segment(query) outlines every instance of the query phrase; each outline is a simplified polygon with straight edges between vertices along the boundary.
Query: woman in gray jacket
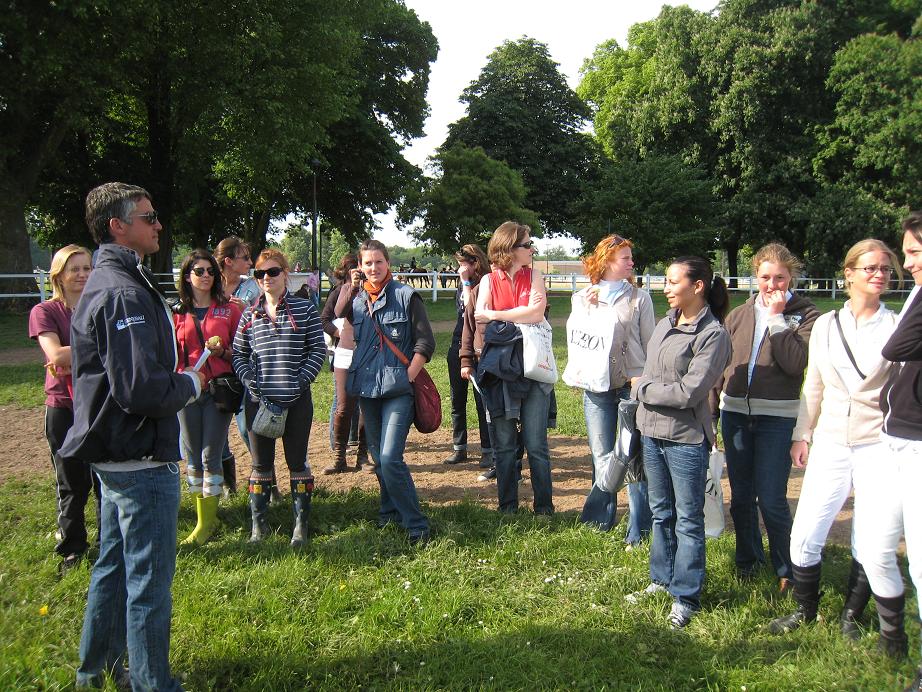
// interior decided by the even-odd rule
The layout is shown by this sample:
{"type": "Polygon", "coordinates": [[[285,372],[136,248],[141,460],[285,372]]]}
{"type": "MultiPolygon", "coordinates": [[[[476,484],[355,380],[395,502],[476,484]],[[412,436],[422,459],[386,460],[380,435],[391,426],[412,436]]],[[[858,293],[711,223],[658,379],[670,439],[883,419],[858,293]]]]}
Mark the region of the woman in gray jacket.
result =
{"type": "Polygon", "coordinates": [[[714,276],[710,263],[701,257],[685,256],[675,260],[667,270],[664,291],[671,309],[656,327],[648,343],[646,364],[642,375],[632,379],[633,395],[640,403],[637,412],[637,426],[643,436],[643,454],[653,521],[650,567],[651,583],[643,590],[626,596],[629,602],[636,603],[640,597],[668,591],[675,601],[667,620],[673,629],[683,629],[700,607],[700,597],[705,575],[704,491],[710,449],[716,440],[708,394],[730,359],[730,338],[722,324],[730,301],[724,280],[714,276]]]}

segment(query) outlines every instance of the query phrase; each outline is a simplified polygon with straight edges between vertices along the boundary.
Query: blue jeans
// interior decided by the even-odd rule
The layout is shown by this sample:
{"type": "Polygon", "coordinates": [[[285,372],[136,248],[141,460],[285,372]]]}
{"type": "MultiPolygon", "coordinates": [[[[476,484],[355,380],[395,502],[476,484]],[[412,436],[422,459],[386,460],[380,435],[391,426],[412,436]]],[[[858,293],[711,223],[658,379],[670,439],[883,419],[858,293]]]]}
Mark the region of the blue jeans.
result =
{"type": "Polygon", "coordinates": [[[413,394],[383,399],[361,397],[360,404],[364,419],[366,438],[368,449],[376,463],[375,473],[379,482],[381,498],[380,516],[383,521],[398,520],[411,536],[424,536],[429,534],[429,522],[421,510],[414,482],[404,459],[405,445],[415,413],[413,394]]]}
{"type": "Polygon", "coordinates": [[[757,509],[761,512],[768,536],[770,554],[773,567],[778,577],[791,578],[790,541],[792,518],[787,498],[787,486],[791,467],[790,448],[795,419],[776,416],[749,416],[724,410],[721,414],[721,422],[731,494],[730,513],[734,522],[736,537],[736,567],[743,572],[751,571],[765,560],[757,509]]]}
{"type": "Polygon", "coordinates": [[[666,586],[675,601],[693,611],[700,610],[700,597],[705,577],[704,491],[709,457],[709,445],[707,441],[697,444],[684,444],[643,436],[643,455],[653,520],[650,565],[651,582],[666,586]]]}
{"type": "MultiPolygon", "coordinates": [[[[598,393],[583,391],[583,403],[589,444],[593,459],[592,478],[595,482],[596,468],[602,457],[614,450],[618,411],[618,405],[621,400],[630,398],[630,387],[598,393]]],[[[649,534],[652,524],[646,483],[628,483],[629,518],[625,542],[629,544],[637,543],[649,534]]],[[[615,524],[618,494],[605,492],[593,486],[584,504],[581,521],[596,525],[604,530],[610,530],[615,524]]]]}
{"type": "Polygon", "coordinates": [[[144,470],[111,472],[94,467],[100,479],[102,490],[100,554],[92,570],[79,653],[81,662],[77,672],[77,686],[93,686],[101,682],[103,672],[121,669],[127,649],[132,687],[136,692],[148,690],[169,691],[183,689],[171,674],[168,660],[172,603],[171,586],[175,569],[177,520],[180,492],[179,470],[176,464],[171,463],[144,470]]]}
{"type": "MultiPolygon", "coordinates": [[[[547,432],[550,397],[533,381],[528,393],[522,402],[519,421],[521,425],[523,442],[527,452],[534,498],[534,513],[539,514],[552,514],[554,510],[552,499],[552,484],[547,432]]],[[[516,452],[518,444],[518,427],[516,419],[501,417],[492,420],[494,435],[493,442],[499,505],[499,512],[515,512],[518,508],[518,476],[516,464],[516,452]]]]}

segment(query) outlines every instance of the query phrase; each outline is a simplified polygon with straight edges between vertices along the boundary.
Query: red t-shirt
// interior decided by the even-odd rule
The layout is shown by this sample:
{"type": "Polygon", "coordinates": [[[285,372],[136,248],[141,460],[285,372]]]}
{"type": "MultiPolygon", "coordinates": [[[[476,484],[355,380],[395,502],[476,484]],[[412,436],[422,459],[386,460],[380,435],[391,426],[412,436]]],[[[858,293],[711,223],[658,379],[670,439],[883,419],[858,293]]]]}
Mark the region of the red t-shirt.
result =
{"type": "MultiPolygon", "coordinates": [[[[52,333],[58,336],[61,346],[70,346],[70,327],[72,314],[62,301],[54,300],[44,302],[34,306],[30,312],[29,323],[29,336],[37,341],[40,334],[45,333],[52,333]]],[[[72,376],[68,375],[54,377],[46,368],[44,389],[46,394],[45,405],[51,407],[73,409],[70,385],[72,376]]]]}
{"type": "Polygon", "coordinates": [[[490,275],[491,309],[496,310],[507,310],[528,305],[532,286],[532,271],[530,267],[522,267],[514,276],[511,282],[506,271],[498,270],[493,270],[490,275]]]}
{"type": "MultiPolygon", "coordinates": [[[[242,312],[236,304],[229,302],[222,305],[212,303],[200,324],[205,341],[211,337],[219,335],[223,347],[230,353],[242,312]]],[[[183,314],[174,314],[174,318],[179,356],[179,371],[193,367],[204,350],[204,345],[199,337],[195,324],[194,316],[192,312],[183,314]]],[[[231,362],[222,358],[210,357],[201,370],[208,380],[232,372],[231,362]]]]}

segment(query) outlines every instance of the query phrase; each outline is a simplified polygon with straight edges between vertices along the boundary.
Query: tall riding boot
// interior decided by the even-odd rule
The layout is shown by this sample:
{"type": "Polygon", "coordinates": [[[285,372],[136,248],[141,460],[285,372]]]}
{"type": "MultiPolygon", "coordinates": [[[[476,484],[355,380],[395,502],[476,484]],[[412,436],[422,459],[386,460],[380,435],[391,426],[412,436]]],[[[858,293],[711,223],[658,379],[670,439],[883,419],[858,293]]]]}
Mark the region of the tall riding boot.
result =
{"type": "Polygon", "coordinates": [[[859,621],[870,599],[872,593],[867,577],[861,564],[853,557],[851,565],[844,608],[840,619],[842,635],[856,641],[860,636],[859,621]]]}
{"type": "Polygon", "coordinates": [[[291,483],[292,502],[294,517],[294,527],[290,544],[293,547],[300,547],[304,545],[308,535],[308,526],[312,494],[314,486],[314,477],[309,475],[301,474],[292,476],[291,483]]]}
{"type": "Polygon", "coordinates": [[[269,500],[273,485],[270,478],[263,478],[251,477],[249,481],[249,500],[252,518],[252,529],[250,542],[260,542],[269,535],[268,514],[269,500]]]}
{"type": "Polygon", "coordinates": [[[237,490],[236,462],[235,457],[232,455],[221,460],[224,480],[224,495],[226,499],[231,495],[236,494],[237,490]]]}
{"type": "Polygon", "coordinates": [[[219,496],[215,495],[207,497],[196,496],[197,524],[195,528],[190,534],[182,543],[188,545],[204,545],[219,527],[220,523],[217,514],[219,500],[219,496]]]}
{"type": "MultiPolygon", "coordinates": [[[[346,458],[351,421],[347,415],[348,408],[344,407],[335,411],[333,419],[333,445],[334,459],[332,464],[324,468],[322,472],[325,475],[329,475],[343,473],[350,470],[347,465],[346,458]]],[[[349,399],[344,403],[348,405],[349,399]]]]}
{"type": "Polygon", "coordinates": [[[774,634],[783,634],[796,629],[805,623],[815,621],[817,617],[819,599],[821,594],[819,590],[821,573],[821,562],[808,567],[793,566],[793,596],[797,604],[797,608],[793,614],[772,620],[769,625],[769,631],[774,634]]]}
{"type": "Polygon", "coordinates": [[[368,465],[369,461],[367,442],[365,432],[364,424],[360,423],[358,430],[358,445],[356,459],[356,471],[360,471],[363,467],[368,465]]]}
{"type": "Polygon", "coordinates": [[[880,626],[880,638],[878,642],[878,650],[892,658],[898,659],[905,658],[908,653],[908,642],[904,627],[905,611],[905,594],[890,598],[880,597],[875,594],[875,598],[880,626]]]}

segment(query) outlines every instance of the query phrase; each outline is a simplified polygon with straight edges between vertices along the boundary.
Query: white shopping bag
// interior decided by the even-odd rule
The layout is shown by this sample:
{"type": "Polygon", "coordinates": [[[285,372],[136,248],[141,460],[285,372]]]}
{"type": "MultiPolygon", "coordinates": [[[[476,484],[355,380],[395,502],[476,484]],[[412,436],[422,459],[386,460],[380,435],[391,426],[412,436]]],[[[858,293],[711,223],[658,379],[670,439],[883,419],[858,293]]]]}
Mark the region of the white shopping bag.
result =
{"type": "Polygon", "coordinates": [[[541,322],[534,324],[516,324],[523,337],[523,350],[524,372],[525,377],[539,382],[552,384],[556,383],[558,376],[552,341],[552,330],[548,321],[544,318],[541,322]]]}
{"type": "Polygon", "coordinates": [[[723,504],[723,496],[721,482],[725,460],[724,452],[714,447],[710,454],[705,486],[704,516],[706,537],[719,538],[725,527],[725,520],[723,504]]]}
{"type": "Polygon", "coordinates": [[[563,376],[565,384],[594,392],[606,392],[611,388],[610,375],[610,360],[612,348],[612,327],[609,320],[605,319],[598,306],[574,304],[566,325],[568,357],[563,376]]]}

